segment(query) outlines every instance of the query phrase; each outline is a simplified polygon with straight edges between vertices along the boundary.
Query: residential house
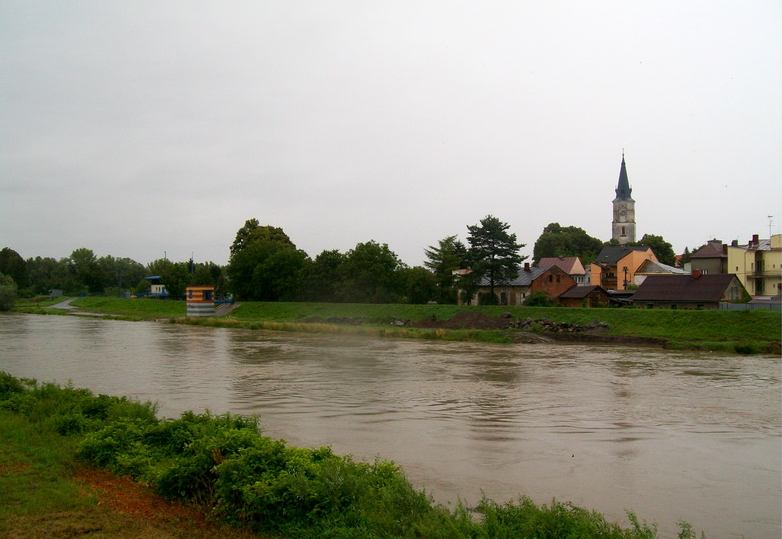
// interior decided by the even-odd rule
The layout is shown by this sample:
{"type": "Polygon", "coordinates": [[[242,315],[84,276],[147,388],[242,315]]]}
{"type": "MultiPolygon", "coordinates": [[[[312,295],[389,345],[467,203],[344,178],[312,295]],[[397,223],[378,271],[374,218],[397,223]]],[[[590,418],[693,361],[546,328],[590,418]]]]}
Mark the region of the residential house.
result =
{"type": "Polygon", "coordinates": [[[644,260],[635,272],[633,280],[633,284],[638,286],[650,275],[669,275],[686,274],[691,273],[686,270],[667,265],[660,262],[649,259],[650,260],[644,260]]]}
{"type": "MultiPolygon", "coordinates": [[[[576,285],[575,281],[563,270],[557,266],[552,266],[546,269],[531,266],[526,262],[516,278],[506,283],[494,286],[494,292],[498,303],[502,305],[518,305],[523,303],[531,294],[541,292],[552,298],[556,298],[563,292],[576,285]]],[[[481,295],[490,294],[490,289],[488,280],[485,276],[480,283],[478,291],[473,298],[472,304],[479,304],[481,295]]]]}
{"type": "Polygon", "coordinates": [[[690,255],[690,271],[699,271],[703,274],[721,274],[728,273],[727,267],[727,245],[725,245],[719,240],[714,239],[709,241],[690,255]]]}
{"type": "Polygon", "coordinates": [[[635,273],[644,261],[649,260],[658,261],[651,248],[644,246],[605,246],[590,266],[590,284],[600,286],[607,290],[624,290],[634,282],[635,273]]]}
{"type": "Polygon", "coordinates": [[[775,234],[769,239],[761,239],[756,235],[745,245],[738,245],[736,241],[727,247],[727,270],[736,275],[751,296],[776,296],[782,294],[782,234],[775,234]]]}
{"type": "Polygon", "coordinates": [[[581,286],[574,286],[563,293],[557,298],[560,305],[567,307],[605,307],[609,306],[610,300],[609,294],[601,287],[597,285],[585,285],[581,286]]]}
{"type": "Polygon", "coordinates": [[[684,275],[648,275],[632,297],[633,306],[650,308],[654,307],[681,308],[718,309],[720,302],[741,302],[746,300],[746,290],[737,277],[731,274],[705,274],[695,271],[690,274],[684,275]]]}
{"type": "Polygon", "coordinates": [[[572,278],[576,281],[577,285],[584,285],[589,284],[586,270],[578,257],[573,256],[571,257],[544,257],[538,262],[537,266],[543,269],[546,269],[552,266],[557,266],[568,274],[572,278]]]}

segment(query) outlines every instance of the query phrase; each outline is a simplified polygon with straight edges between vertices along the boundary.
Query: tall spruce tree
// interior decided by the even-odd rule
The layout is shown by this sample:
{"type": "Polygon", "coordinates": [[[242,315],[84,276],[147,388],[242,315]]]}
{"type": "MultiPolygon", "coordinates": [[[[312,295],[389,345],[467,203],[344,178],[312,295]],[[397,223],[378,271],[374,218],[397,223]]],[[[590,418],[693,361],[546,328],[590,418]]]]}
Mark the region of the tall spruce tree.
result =
{"type": "Polygon", "coordinates": [[[476,225],[468,226],[469,258],[471,262],[473,272],[479,276],[488,280],[491,296],[495,299],[494,290],[495,286],[506,283],[515,278],[518,274],[521,262],[528,257],[519,255],[519,250],[525,245],[517,243],[516,235],[506,232],[511,226],[489,214],[476,225]]]}

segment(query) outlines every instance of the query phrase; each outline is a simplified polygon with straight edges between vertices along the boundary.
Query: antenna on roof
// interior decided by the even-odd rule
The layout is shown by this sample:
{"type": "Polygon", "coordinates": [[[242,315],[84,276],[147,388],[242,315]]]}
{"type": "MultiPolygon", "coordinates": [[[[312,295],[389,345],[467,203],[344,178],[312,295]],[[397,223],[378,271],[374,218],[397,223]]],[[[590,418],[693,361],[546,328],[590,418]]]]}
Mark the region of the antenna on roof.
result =
{"type": "Polygon", "coordinates": [[[769,215],[768,214],[769,224],[769,238],[771,238],[773,230],[773,217],[775,216],[769,215]]]}

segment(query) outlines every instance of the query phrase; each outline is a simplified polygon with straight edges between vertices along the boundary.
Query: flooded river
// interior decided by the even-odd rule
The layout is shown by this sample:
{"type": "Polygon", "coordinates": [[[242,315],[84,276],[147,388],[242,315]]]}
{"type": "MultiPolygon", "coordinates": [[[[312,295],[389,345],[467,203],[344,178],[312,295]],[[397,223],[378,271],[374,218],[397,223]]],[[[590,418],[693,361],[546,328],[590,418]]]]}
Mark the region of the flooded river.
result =
{"type": "Polygon", "coordinates": [[[327,445],[361,459],[388,458],[400,464],[414,484],[425,489],[442,503],[475,502],[483,493],[499,502],[525,494],[540,502],[567,500],[605,513],[609,518],[623,521],[626,509],[658,524],[661,537],[674,536],[677,520],[686,519],[709,537],[779,538],[782,500],[780,358],[720,356],[712,354],[584,345],[495,345],[388,340],[190,327],[155,323],[137,323],[58,316],[0,315],[0,368],[15,375],[91,388],[95,391],[157,401],[161,415],[174,416],[187,409],[260,415],[264,432],[302,446],[327,445]]]}

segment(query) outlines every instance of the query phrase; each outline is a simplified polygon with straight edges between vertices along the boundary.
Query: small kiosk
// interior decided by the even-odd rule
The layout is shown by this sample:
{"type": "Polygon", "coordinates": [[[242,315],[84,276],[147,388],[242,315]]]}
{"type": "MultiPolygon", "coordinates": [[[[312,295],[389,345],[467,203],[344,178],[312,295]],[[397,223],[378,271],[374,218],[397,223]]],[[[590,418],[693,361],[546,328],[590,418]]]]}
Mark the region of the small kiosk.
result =
{"type": "Polygon", "coordinates": [[[203,317],[215,315],[215,287],[210,285],[192,286],[186,288],[187,317],[203,317]]]}

